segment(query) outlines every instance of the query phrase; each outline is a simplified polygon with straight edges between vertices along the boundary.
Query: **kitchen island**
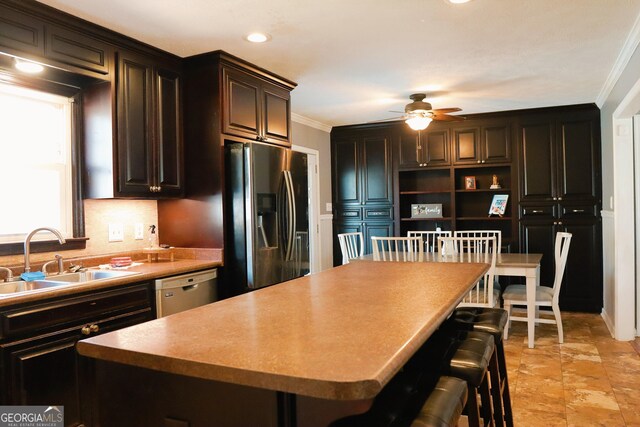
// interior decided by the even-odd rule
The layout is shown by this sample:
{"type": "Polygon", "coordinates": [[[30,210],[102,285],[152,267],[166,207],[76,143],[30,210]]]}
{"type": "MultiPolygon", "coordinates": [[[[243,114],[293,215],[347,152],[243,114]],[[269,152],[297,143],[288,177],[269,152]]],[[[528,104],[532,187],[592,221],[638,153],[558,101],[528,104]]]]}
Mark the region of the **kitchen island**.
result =
{"type": "Polygon", "coordinates": [[[94,425],[151,425],[182,426],[213,425],[326,425],[319,412],[332,417],[366,411],[375,397],[438,327],[489,266],[484,264],[415,263],[353,263],[174,315],[78,342],[78,353],[93,360],[88,381],[92,385],[94,425]]]}

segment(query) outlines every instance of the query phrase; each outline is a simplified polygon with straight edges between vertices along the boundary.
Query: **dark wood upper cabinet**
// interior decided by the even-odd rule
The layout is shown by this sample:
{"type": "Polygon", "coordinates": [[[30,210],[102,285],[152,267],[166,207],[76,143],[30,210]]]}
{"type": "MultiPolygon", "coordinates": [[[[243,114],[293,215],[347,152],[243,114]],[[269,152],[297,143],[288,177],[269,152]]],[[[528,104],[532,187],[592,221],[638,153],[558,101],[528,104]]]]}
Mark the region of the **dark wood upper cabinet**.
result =
{"type": "Polygon", "coordinates": [[[64,70],[69,72],[102,78],[109,74],[114,51],[113,45],[93,36],[90,31],[83,31],[72,25],[66,26],[71,20],[61,17],[62,13],[58,11],[52,12],[44,12],[46,6],[38,5],[33,2],[8,2],[0,6],[0,51],[17,57],[35,60],[41,63],[53,66],[53,70],[64,70]],[[47,19],[43,18],[43,13],[47,14],[47,19]]]}
{"type": "Polygon", "coordinates": [[[181,101],[181,75],[174,71],[158,68],[156,75],[157,106],[156,155],[157,181],[164,195],[169,194],[177,196],[181,195],[183,191],[183,151],[181,101]]]}
{"type": "Polygon", "coordinates": [[[393,174],[391,157],[392,149],[392,141],[389,136],[385,135],[375,136],[365,136],[361,143],[362,160],[361,164],[362,184],[362,200],[363,204],[378,203],[393,204],[393,174]]]}
{"type": "Polygon", "coordinates": [[[34,17],[8,7],[5,5],[0,5],[0,45],[3,51],[15,54],[25,53],[31,55],[44,56],[44,22],[34,17]]]}
{"type": "Polygon", "coordinates": [[[511,127],[510,123],[486,121],[478,126],[471,126],[467,125],[458,127],[453,129],[453,148],[455,155],[454,164],[476,164],[499,163],[505,164],[511,162],[511,127]]]}
{"type": "Polygon", "coordinates": [[[64,63],[82,68],[102,74],[108,74],[110,62],[112,60],[113,48],[109,45],[85,34],[54,25],[47,25],[46,32],[45,56],[58,61],[64,63]]]}
{"type": "Polygon", "coordinates": [[[182,146],[180,112],[180,75],[178,71],[164,69],[167,65],[145,56],[120,51],[118,58],[117,107],[118,136],[117,140],[118,162],[118,196],[151,197],[171,197],[180,196],[183,190],[182,180],[182,146]]]}
{"type": "Polygon", "coordinates": [[[359,143],[357,138],[336,138],[333,143],[332,148],[332,175],[334,178],[334,203],[350,204],[360,202],[361,162],[359,154],[359,143]]]}
{"type": "Polygon", "coordinates": [[[520,146],[521,200],[552,200],[556,195],[557,170],[556,166],[556,153],[554,139],[553,124],[547,120],[542,122],[525,123],[520,126],[520,146]]]}
{"type": "Polygon", "coordinates": [[[512,133],[512,128],[510,123],[498,123],[494,124],[489,124],[481,127],[481,143],[484,163],[503,163],[511,161],[512,133]]]}
{"type": "Polygon", "coordinates": [[[180,197],[184,192],[183,143],[182,137],[181,74],[179,63],[133,52],[119,51],[117,58],[117,78],[115,82],[96,84],[83,91],[84,133],[84,192],[86,198],[109,198],[116,197],[155,198],[180,197]],[[113,95],[115,84],[115,122],[113,122],[113,95]]]}
{"type": "Polygon", "coordinates": [[[449,133],[448,129],[435,130],[437,129],[425,131],[414,131],[404,125],[401,129],[399,139],[399,167],[403,169],[407,169],[423,167],[446,166],[450,164],[449,155],[449,133]]]}
{"type": "Polygon", "coordinates": [[[535,118],[531,117],[524,118],[519,128],[521,183],[521,201],[549,201],[578,200],[599,203],[600,185],[600,156],[599,113],[595,111],[573,112],[552,116],[535,118]]]}
{"type": "Polygon", "coordinates": [[[368,130],[357,132],[348,132],[344,133],[339,130],[332,133],[332,161],[334,202],[340,210],[342,205],[393,204],[393,193],[392,132],[388,130],[384,131],[368,130]]]}
{"type": "Polygon", "coordinates": [[[225,66],[223,70],[224,87],[223,92],[223,124],[222,129],[225,134],[261,141],[286,145],[290,145],[290,89],[284,89],[263,79],[259,78],[239,69],[225,66]]]}
{"type": "Polygon", "coordinates": [[[575,119],[570,118],[557,121],[558,161],[558,196],[565,200],[589,200],[595,203],[598,198],[598,191],[601,178],[600,174],[599,135],[598,122],[591,118],[575,119]]]}

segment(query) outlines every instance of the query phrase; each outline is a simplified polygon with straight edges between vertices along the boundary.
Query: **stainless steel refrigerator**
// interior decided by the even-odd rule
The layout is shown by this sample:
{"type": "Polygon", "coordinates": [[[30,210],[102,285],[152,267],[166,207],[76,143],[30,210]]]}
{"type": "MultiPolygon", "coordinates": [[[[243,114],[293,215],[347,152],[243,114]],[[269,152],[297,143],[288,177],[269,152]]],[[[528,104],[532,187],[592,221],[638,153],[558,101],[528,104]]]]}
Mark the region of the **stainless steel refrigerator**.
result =
{"type": "Polygon", "coordinates": [[[227,141],[225,145],[225,269],[232,286],[236,291],[244,291],[283,282],[309,273],[309,217],[307,155],[277,146],[258,143],[240,143],[227,141]]]}

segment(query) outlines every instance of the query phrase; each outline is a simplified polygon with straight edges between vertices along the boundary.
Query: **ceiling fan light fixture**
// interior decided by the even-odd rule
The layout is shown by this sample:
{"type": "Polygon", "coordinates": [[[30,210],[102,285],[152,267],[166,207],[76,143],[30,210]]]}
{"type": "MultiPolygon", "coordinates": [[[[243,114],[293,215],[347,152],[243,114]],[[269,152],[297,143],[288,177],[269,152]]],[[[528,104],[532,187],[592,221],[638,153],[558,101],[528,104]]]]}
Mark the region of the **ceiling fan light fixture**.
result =
{"type": "Polygon", "coordinates": [[[462,4],[467,3],[472,0],[447,0],[449,3],[454,4],[462,4]]]}
{"type": "Polygon", "coordinates": [[[405,123],[409,125],[410,128],[417,131],[426,129],[432,121],[432,118],[421,115],[416,115],[405,120],[405,123]]]}

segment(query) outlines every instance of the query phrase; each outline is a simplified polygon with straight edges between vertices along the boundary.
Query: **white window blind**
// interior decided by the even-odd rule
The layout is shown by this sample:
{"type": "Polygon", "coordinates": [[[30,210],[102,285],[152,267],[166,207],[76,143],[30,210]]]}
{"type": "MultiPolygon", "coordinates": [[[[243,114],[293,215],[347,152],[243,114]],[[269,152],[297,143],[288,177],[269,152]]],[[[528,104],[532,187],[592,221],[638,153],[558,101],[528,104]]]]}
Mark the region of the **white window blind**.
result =
{"type": "MultiPolygon", "coordinates": [[[[22,241],[29,231],[42,226],[58,228],[66,238],[73,235],[71,139],[71,99],[4,84],[0,84],[0,206],[0,242],[22,241]]],[[[51,239],[51,235],[40,233],[37,237],[44,239],[51,239]]]]}

